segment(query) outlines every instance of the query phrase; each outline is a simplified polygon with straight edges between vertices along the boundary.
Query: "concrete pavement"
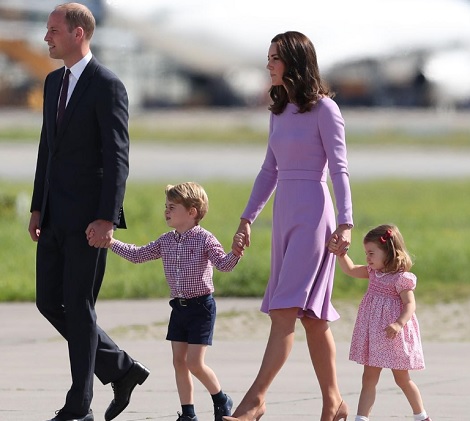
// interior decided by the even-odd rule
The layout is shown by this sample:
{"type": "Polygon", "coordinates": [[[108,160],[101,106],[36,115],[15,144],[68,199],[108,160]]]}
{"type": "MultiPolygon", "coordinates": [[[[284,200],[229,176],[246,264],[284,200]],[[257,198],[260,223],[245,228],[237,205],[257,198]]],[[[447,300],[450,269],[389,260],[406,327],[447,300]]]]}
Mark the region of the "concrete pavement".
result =
{"type": "MultiPolygon", "coordinates": [[[[55,409],[61,408],[70,380],[66,344],[42,317],[32,303],[0,303],[0,353],[2,364],[0,380],[0,421],[43,421],[52,417],[55,409]]],[[[97,303],[98,322],[124,350],[150,368],[152,374],[145,383],[135,389],[130,406],[116,421],[159,420],[176,420],[180,407],[176,391],[169,343],[164,340],[169,310],[168,299],[157,300],[105,301],[97,303]]],[[[218,319],[214,345],[207,351],[207,363],[215,370],[224,389],[238,403],[256,375],[262,356],[268,331],[268,317],[258,314],[259,299],[218,299],[218,319]]],[[[427,369],[412,373],[412,377],[419,387],[427,410],[434,420],[468,420],[468,397],[470,382],[470,366],[468,362],[470,342],[435,342],[424,342],[427,369]]],[[[321,409],[320,393],[310,362],[304,338],[300,330],[291,356],[269,390],[264,421],[318,420],[321,409]]],[[[377,398],[371,419],[385,421],[412,419],[408,403],[393,381],[390,371],[384,370],[378,388],[377,398]]],[[[348,360],[349,345],[344,334],[337,335],[337,362],[338,376],[343,396],[350,406],[350,419],[354,419],[360,388],[362,367],[348,360]]],[[[113,396],[111,386],[103,386],[96,379],[93,406],[95,420],[102,420],[105,410],[113,396]]],[[[195,401],[199,421],[213,420],[210,397],[199,382],[195,381],[195,401]]],[[[332,324],[333,332],[351,331],[353,321],[347,317],[332,324]]]]}
{"type": "MultiPolygon", "coordinates": [[[[259,171],[265,155],[265,148],[258,146],[219,146],[198,145],[190,149],[186,146],[178,145],[173,146],[137,143],[131,147],[129,182],[168,180],[170,174],[176,173],[179,180],[194,179],[201,182],[216,179],[223,180],[252,181],[259,171]]],[[[411,179],[425,179],[470,178],[470,154],[457,150],[414,148],[388,147],[355,147],[348,150],[348,157],[351,179],[356,180],[388,178],[411,179]]],[[[15,144],[2,142],[0,146],[0,179],[32,182],[36,165],[37,144],[15,144]]]]}

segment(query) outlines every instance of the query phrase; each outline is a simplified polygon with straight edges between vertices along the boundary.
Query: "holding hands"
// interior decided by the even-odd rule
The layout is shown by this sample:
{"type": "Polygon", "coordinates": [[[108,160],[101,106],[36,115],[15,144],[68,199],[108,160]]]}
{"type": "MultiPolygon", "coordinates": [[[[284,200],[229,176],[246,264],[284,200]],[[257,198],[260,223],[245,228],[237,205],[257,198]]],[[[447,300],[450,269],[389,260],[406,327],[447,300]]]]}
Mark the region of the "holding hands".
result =
{"type": "Polygon", "coordinates": [[[342,256],[346,254],[349,249],[351,242],[351,226],[347,224],[340,224],[337,228],[332,234],[326,245],[329,251],[334,254],[338,256],[342,256]]]}
{"type": "Polygon", "coordinates": [[[112,222],[103,220],[96,220],[89,224],[85,232],[89,245],[96,248],[109,248],[111,244],[113,237],[114,230],[114,226],[112,222]]]}
{"type": "Polygon", "coordinates": [[[240,222],[239,226],[233,238],[232,247],[232,252],[235,256],[242,257],[245,249],[245,247],[250,247],[250,239],[251,229],[250,222],[246,219],[242,218],[240,222]]]}

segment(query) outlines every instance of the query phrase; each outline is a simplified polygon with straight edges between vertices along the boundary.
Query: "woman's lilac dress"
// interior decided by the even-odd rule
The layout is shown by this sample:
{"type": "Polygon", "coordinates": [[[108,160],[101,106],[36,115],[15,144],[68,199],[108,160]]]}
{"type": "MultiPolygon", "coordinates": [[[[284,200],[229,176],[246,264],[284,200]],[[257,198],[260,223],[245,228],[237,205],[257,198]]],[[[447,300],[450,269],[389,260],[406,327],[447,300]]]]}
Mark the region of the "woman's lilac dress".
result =
{"type": "Polygon", "coordinates": [[[263,165],[255,181],[251,195],[242,217],[254,222],[275,189],[276,193],[274,200],[271,253],[271,273],[260,311],[267,312],[274,309],[299,307],[299,317],[306,314],[311,317],[332,321],[340,317],[331,303],[334,274],[335,256],[329,252],[325,244],[336,227],[335,209],[327,183],[327,171],[331,177],[336,203],[338,224],[347,223],[352,224],[352,208],[345,140],[344,122],[337,104],[329,98],[323,98],[307,113],[298,113],[296,106],[289,103],[281,115],[271,114],[268,148],[263,165]]]}

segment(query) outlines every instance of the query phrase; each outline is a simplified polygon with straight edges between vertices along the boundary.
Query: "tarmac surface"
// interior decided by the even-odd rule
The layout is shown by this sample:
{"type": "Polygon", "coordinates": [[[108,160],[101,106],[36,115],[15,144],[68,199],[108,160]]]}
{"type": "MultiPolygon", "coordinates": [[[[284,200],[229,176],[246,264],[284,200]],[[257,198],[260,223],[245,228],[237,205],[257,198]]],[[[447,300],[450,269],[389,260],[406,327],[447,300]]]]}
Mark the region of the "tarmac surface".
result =
{"type": "MultiPolygon", "coordinates": [[[[154,181],[167,181],[172,177],[172,182],[193,180],[201,182],[214,179],[225,180],[251,181],[255,178],[260,169],[266,151],[264,147],[254,146],[240,146],[236,147],[199,145],[190,151],[187,146],[176,145],[172,146],[139,143],[131,146],[129,182],[154,181]]],[[[352,180],[388,178],[405,179],[431,179],[470,178],[470,154],[457,150],[424,150],[420,148],[407,148],[406,152],[399,148],[372,148],[355,147],[348,150],[349,171],[352,180]]],[[[37,144],[15,144],[2,142],[0,146],[0,179],[33,182],[36,163],[37,144]]]]}
{"type": "MultiPolygon", "coordinates": [[[[0,381],[0,421],[42,421],[52,418],[55,410],[61,408],[70,383],[70,377],[66,343],[39,313],[33,303],[0,303],[0,351],[2,366],[0,381]]],[[[135,388],[130,405],[116,420],[120,421],[155,420],[176,420],[180,406],[176,390],[169,342],[164,339],[170,309],[166,299],[159,300],[103,301],[97,304],[98,322],[121,347],[151,370],[151,375],[143,385],[135,388]]],[[[243,299],[217,298],[218,319],[213,346],[208,349],[206,361],[215,371],[225,392],[231,394],[236,406],[256,375],[264,351],[268,330],[255,335],[250,326],[239,322],[239,315],[257,313],[260,299],[243,299]]],[[[435,420],[469,420],[468,403],[470,380],[469,362],[470,342],[451,342],[429,341],[424,343],[426,370],[410,373],[422,394],[427,412],[435,420]]],[[[267,411],[262,421],[319,420],[321,401],[318,385],[311,366],[304,338],[299,334],[289,359],[269,390],[267,398],[267,411]]],[[[360,389],[362,366],[348,360],[349,344],[342,334],[336,335],[336,327],[351,330],[351,322],[347,317],[331,324],[337,340],[337,371],[343,397],[350,407],[350,419],[354,419],[360,389]]],[[[410,408],[404,396],[395,384],[389,370],[384,370],[378,386],[377,397],[371,420],[412,420],[410,408]]],[[[111,387],[103,385],[96,379],[94,400],[92,406],[96,420],[103,419],[105,411],[113,396],[111,387]]],[[[200,383],[195,379],[195,403],[199,421],[213,420],[210,397],[200,383]]],[[[264,324],[268,316],[261,315],[264,324]]]]}

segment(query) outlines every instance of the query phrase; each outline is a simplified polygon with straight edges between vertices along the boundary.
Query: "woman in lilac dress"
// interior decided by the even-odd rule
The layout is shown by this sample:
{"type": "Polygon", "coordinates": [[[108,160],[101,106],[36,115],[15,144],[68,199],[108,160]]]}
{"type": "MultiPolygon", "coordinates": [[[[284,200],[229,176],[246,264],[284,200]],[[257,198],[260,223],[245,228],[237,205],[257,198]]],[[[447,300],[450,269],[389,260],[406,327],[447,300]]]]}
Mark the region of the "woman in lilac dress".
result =
{"type": "Polygon", "coordinates": [[[337,244],[337,254],[345,253],[350,243],[353,222],[343,118],[329,91],[321,81],[314,46],[306,36],[297,32],[288,32],[275,36],[269,49],[267,67],[272,81],[270,95],[272,100],[268,147],[264,163],[255,181],[251,195],[236,233],[244,233],[244,242],[234,242],[233,247],[242,254],[244,247],[250,245],[250,227],[276,189],[273,212],[271,272],[261,309],[271,317],[271,329],[263,360],[257,377],[232,416],[223,418],[227,421],[250,421],[261,418],[265,411],[265,398],[270,385],[288,357],[293,345],[296,320],[300,318],[306,333],[308,347],[323,399],[322,421],[345,420],[347,416],[347,405],[342,399],[337,382],[335,361],[336,347],[328,322],[340,318],[331,303],[335,261],[335,256],[329,253],[326,245],[333,237],[337,244]],[[327,183],[327,172],[332,180],[337,214],[335,219],[335,207],[327,183]]]}

